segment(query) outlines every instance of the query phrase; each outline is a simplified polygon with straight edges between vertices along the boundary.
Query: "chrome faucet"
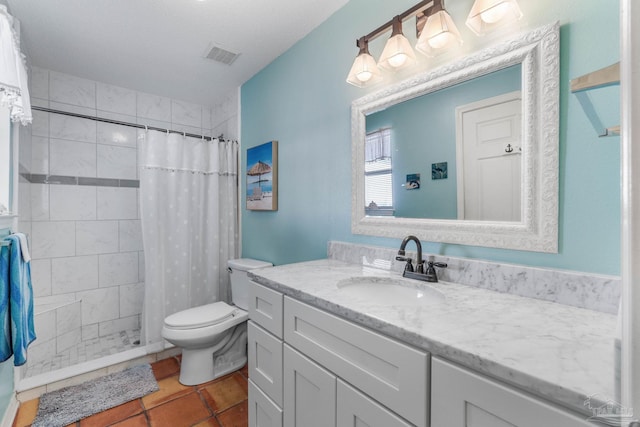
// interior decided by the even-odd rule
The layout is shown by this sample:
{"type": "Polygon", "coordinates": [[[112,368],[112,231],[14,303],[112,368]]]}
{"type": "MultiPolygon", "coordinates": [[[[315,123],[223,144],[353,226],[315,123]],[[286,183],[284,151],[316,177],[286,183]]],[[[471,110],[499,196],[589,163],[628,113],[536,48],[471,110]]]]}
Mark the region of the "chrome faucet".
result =
{"type": "Polygon", "coordinates": [[[403,239],[397,257],[396,255],[396,260],[401,261],[406,261],[404,272],[414,272],[422,274],[424,273],[424,262],[422,258],[422,246],[420,241],[416,236],[410,235],[403,239]],[[417,254],[416,267],[414,271],[411,258],[406,258],[405,248],[409,241],[414,241],[416,245],[417,249],[417,254]]]}

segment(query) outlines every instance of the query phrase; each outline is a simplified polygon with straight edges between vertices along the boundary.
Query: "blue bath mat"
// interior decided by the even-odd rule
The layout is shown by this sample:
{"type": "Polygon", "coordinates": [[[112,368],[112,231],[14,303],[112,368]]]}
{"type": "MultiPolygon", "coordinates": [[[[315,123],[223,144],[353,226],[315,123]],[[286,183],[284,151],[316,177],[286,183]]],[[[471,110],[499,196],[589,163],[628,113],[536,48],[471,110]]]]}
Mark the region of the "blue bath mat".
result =
{"type": "Polygon", "coordinates": [[[50,427],[65,426],[81,419],[136,399],[158,390],[158,386],[150,365],[146,364],[132,367],[120,372],[115,373],[80,384],[44,394],[40,397],[38,411],[32,427],[50,427]]]}

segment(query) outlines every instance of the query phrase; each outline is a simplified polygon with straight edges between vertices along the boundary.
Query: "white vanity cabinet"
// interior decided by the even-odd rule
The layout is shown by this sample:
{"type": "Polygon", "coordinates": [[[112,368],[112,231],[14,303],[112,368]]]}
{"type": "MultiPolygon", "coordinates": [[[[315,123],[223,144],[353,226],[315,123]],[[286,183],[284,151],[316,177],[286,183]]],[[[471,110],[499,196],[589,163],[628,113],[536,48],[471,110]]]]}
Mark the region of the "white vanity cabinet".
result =
{"type": "Polygon", "coordinates": [[[248,354],[249,387],[248,391],[249,427],[282,427],[283,417],[282,405],[283,401],[283,351],[282,330],[283,294],[252,282],[249,291],[248,354]]]}
{"type": "Polygon", "coordinates": [[[533,397],[513,388],[490,379],[474,372],[452,364],[435,356],[432,360],[432,394],[431,427],[584,427],[597,425],[586,421],[587,417],[573,414],[533,397]]]}

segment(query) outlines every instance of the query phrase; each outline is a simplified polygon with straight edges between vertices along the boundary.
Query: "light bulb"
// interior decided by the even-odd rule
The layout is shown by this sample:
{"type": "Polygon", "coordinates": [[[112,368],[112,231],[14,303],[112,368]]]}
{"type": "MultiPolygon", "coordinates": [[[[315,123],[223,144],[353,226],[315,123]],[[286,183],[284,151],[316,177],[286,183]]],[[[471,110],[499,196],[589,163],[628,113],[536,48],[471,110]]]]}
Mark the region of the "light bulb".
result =
{"type": "Polygon", "coordinates": [[[388,60],[389,65],[390,65],[395,68],[402,67],[407,61],[408,57],[406,54],[402,53],[398,53],[390,57],[388,60]]]}
{"type": "Polygon", "coordinates": [[[440,49],[445,47],[452,41],[453,37],[450,32],[446,31],[438,34],[428,39],[428,42],[431,47],[435,49],[440,49]]]}
{"type": "Polygon", "coordinates": [[[356,76],[359,81],[364,83],[368,81],[372,78],[373,74],[372,72],[368,71],[363,71],[359,73],[356,76]]]}
{"type": "Polygon", "coordinates": [[[489,24],[494,24],[501,20],[507,13],[510,7],[507,2],[502,2],[480,13],[480,18],[485,22],[489,24]]]}

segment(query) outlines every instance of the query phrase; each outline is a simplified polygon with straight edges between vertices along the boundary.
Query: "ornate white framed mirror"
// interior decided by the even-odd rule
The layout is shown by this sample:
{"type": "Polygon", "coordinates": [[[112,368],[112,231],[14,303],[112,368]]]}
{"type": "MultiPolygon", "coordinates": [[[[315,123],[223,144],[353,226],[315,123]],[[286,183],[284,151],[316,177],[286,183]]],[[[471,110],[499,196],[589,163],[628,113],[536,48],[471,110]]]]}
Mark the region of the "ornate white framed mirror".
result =
{"type": "Polygon", "coordinates": [[[358,99],[352,103],[352,233],[399,238],[413,234],[426,241],[556,253],[558,249],[559,123],[559,24],[555,23],[536,29],[477,52],[434,70],[428,71],[358,99]]]}

